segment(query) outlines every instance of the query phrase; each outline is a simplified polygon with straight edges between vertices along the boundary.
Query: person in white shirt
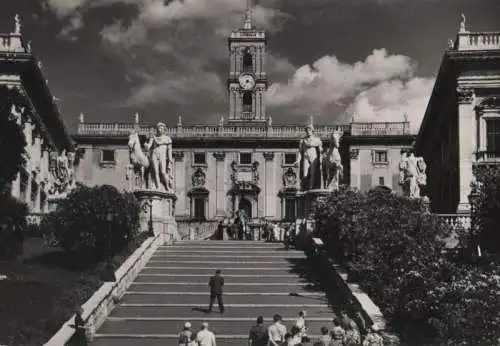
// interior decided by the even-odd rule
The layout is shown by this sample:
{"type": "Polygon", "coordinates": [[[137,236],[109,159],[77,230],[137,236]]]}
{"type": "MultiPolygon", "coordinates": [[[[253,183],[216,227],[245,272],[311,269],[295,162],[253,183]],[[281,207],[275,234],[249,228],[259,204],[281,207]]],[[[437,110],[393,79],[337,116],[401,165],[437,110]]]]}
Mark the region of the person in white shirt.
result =
{"type": "Polygon", "coordinates": [[[200,346],[216,346],[216,341],[214,333],[208,330],[208,323],[203,321],[201,330],[197,333],[196,340],[196,341],[199,345],[200,346]]]}
{"type": "Polygon", "coordinates": [[[285,335],[287,332],[286,328],[282,323],[282,319],[280,315],[279,314],[275,314],[273,318],[274,324],[273,324],[268,328],[269,336],[269,345],[272,346],[278,346],[282,344],[285,340],[285,335]]]}
{"type": "Polygon", "coordinates": [[[303,310],[299,312],[298,317],[295,323],[295,325],[299,331],[299,333],[301,338],[306,336],[306,332],[307,330],[305,318],[306,316],[306,312],[307,311],[303,310]]]}

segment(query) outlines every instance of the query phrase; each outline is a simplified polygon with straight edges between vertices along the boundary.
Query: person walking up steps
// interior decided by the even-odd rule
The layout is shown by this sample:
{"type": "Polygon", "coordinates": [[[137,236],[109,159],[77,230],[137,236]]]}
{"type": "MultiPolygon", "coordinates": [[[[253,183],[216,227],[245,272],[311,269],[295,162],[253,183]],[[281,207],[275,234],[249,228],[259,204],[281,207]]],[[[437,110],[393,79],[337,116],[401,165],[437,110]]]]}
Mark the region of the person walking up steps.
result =
{"type": "Polygon", "coordinates": [[[224,279],[221,274],[221,270],[216,270],[215,275],[211,277],[209,281],[210,291],[210,302],[208,312],[212,312],[213,303],[217,297],[220,312],[224,314],[223,293],[224,279]]]}
{"type": "Polygon", "coordinates": [[[251,346],[268,346],[269,338],[268,332],[267,328],[262,325],[264,321],[262,316],[257,317],[257,324],[251,328],[249,332],[249,336],[248,345],[251,346]]]}
{"type": "Polygon", "coordinates": [[[214,333],[208,330],[208,323],[203,321],[202,325],[201,330],[197,333],[196,340],[199,346],[216,346],[216,341],[214,333]]]}

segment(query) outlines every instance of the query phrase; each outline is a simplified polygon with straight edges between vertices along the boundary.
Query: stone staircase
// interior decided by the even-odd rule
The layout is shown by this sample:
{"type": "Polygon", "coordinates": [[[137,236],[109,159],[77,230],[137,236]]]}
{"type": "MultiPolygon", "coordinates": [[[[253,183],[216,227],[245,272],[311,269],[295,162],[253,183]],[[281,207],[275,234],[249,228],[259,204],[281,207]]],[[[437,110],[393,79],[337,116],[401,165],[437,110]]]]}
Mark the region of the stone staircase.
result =
{"type": "Polygon", "coordinates": [[[309,335],[318,335],[322,326],[331,327],[332,310],[345,306],[343,299],[330,292],[328,301],[323,292],[310,281],[311,271],[302,252],[294,250],[285,251],[282,244],[247,241],[182,241],[173,245],[160,247],[127,291],[119,305],[111,314],[98,331],[92,344],[96,346],[130,346],[177,345],[177,336],[186,321],[190,321],[195,331],[199,330],[201,323],[207,320],[210,329],[216,334],[217,346],[246,345],[249,330],[259,315],[263,316],[266,325],[271,324],[273,314],[278,313],[282,315],[285,325],[290,329],[299,311],[303,309],[307,311],[309,335]],[[220,314],[216,303],[211,314],[205,312],[208,306],[208,278],[219,268],[225,278],[224,301],[226,308],[225,314],[220,314]]]}

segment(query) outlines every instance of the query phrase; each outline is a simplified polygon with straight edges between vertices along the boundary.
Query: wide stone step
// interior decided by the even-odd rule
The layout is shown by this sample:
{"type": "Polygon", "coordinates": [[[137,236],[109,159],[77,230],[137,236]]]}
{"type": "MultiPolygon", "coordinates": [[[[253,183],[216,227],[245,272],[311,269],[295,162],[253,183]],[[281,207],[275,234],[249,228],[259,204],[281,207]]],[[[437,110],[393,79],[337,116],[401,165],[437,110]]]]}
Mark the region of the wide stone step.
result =
{"type": "MultiPolygon", "coordinates": [[[[173,283],[180,282],[205,284],[208,285],[209,277],[205,275],[195,276],[187,274],[183,275],[157,274],[150,274],[140,273],[135,282],[152,282],[173,283]]],[[[224,275],[225,280],[225,284],[250,283],[300,283],[300,280],[295,275],[279,276],[275,275],[267,276],[262,275],[256,276],[257,275],[249,276],[234,276],[224,275]]]]}
{"type": "MultiPolygon", "coordinates": [[[[266,268],[289,268],[293,261],[283,260],[278,261],[274,260],[268,261],[256,261],[251,259],[245,260],[233,260],[229,259],[225,260],[198,259],[196,255],[190,259],[182,260],[159,258],[152,258],[148,263],[148,265],[155,266],[164,266],[187,267],[211,267],[213,271],[216,269],[223,269],[227,267],[236,267],[247,268],[251,267],[266,268]]],[[[295,261],[301,261],[299,258],[295,261]]]]}
{"type": "MultiPolygon", "coordinates": [[[[92,345],[99,346],[169,346],[173,346],[177,345],[178,338],[177,334],[167,336],[163,335],[134,337],[121,337],[115,336],[111,337],[99,338],[92,342],[92,345]]],[[[217,346],[234,346],[247,345],[248,335],[242,335],[237,337],[220,335],[216,337],[217,346]]]]}
{"type": "Polygon", "coordinates": [[[227,253],[223,254],[214,252],[207,253],[185,252],[174,253],[170,252],[160,253],[156,252],[152,257],[152,259],[175,260],[191,260],[195,259],[198,261],[210,260],[225,261],[233,261],[231,260],[245,261],[266,262],[275,261],[280,262],[289,259],[303,259],[306,257],[302,254],[278,253],[273,253],[262,255],[248,254],[244,254],[236,252],[231,254],[227,253]]]}
{"type": "MultiPolygon", "coordinates": [[[[189,274],[210,276],[214,274],[214,268],[204,267],[178,267],[153,264],[148,265],[143,269],[142,273],[147,274],[189,274]]],[[[291,274],[293,269],[285,267],[276,269],[277,268],[255,267],[225,268],[217,267],[222,271],[223,275],[236,275],[240,274],[257,275],[261,274],[272,275],[276,275],[291,274]]]]}
{"type": "MultiPolygon", "coordinates": [[[[198,269],[196,268],[175,267],[165,266],[149,265],[143,269],[141,273],[146,274],[164,274],[179,275],[184,274],[199,275],[203,275],[209,277],[214,274],[214,268],[204,268],[198,269]]],[[[263,274],[268,275],[282,275],[293,274],[292,269],[290,268],[275,269],[271,268],[251,268],[227,268],[223,269],[219,268],[224,276],[229,275],[259,275],[263,274]]]]}
{"type": "MultiPolygon", "coordinates": [[[[178,334],[182,329],[185,321],[180,319],[176,321],[166,321],[146,319],[142,320],[114,319],[108,319],[99,330],[99,334],[178,334]]],[[[228,318],[227,320],[209,321],[209,329],[216,334],[235,335],[243,335],[247,334],[249,330],[255,323],[254,321],[232,321],[228,318]]],[[[323,321],[307,321],[309,334],[320,334],[320,328],[324,326],[330,327],[332,323],[326,319],[323,321]]],[[[199,329],[201,325],[201,320],[192,326],[195,330],[199,329]]],[[[293,322],[284,323],[289,331],[293,325],[293,322]]],[[[268,317],[268,324],[271,324],[271,317],[268,317]]]]}
{"type": "MultiPolygon", "coordinates": [[[[284,306],[274,307],[270,306],[260,307],[228,308],[222,315],[217,312],[209,314],[205,312],[207,306],[199,307],[193,307],[142,305],[133,305],[121,304],[111,312],[111,317],[171,317],[184,320],[201,319],[209,321],[212,318],[240,318],[245,317],[254,319],[258,316],[263,316],[266,321],[270,321],[273,315],[278,313],[284,318],[296,318],[298,312],[304,308],[303,306],[283,307],[284,306]]],[[[332,310],[327,307],[306,307],[308,318],[332,318],[332,310]]],[[[335,307],[339,309],[345,307],[340,305],[335,307]]],[[[218,311],[216,304],[213,311],[218,311]]]]}
{"type": "MultiPolygon", "coordinates": [[[[285,293],[287,294],[291,292],[296,293],[320,292],[320,290],[308,284],[293,283],[289,284],[277,283],[279,284],[264,284],[260,282],[242,285],[237,285],[230,283],[226,283],[224,287],[224,293],[248,292],[285,293]]],[[[133,282],[129,290],[145,292],[178,292],[180,296],[184,292],[207,293],[209,289],[207,282],[199,283],[201,284],[183,283],[169,283],[147,282],[133,282]]]]}
{"type": "MultiPolygon", "coordinates": [[[[209,297],[208,294],[188,295],[178,295],[178,296],[160,293],[136,293],[128,291],[122,299],[122,303],[147,304],[170,304],[207,305],[209,301],[209,297]]],[[[224,305],[239,304],[324,304],[328,304],[325,298],[321,296],[294,296],[286,295],[282,296],[262,295],[253,295],[224,295],[224,305]]]]}

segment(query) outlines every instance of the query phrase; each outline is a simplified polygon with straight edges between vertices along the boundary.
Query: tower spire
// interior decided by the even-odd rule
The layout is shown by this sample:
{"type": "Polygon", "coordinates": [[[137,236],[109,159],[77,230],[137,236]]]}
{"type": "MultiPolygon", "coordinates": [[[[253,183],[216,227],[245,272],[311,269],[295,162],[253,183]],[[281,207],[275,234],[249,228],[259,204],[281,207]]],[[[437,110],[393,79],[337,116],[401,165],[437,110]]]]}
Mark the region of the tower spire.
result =
{"type": "Polygon", "coordinates": [[[251,9],[251,0],[246,0],[246,7],[245,20],[244,29],[247,30],[251,30],[252,28],[251,9]]]}

